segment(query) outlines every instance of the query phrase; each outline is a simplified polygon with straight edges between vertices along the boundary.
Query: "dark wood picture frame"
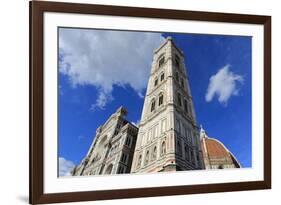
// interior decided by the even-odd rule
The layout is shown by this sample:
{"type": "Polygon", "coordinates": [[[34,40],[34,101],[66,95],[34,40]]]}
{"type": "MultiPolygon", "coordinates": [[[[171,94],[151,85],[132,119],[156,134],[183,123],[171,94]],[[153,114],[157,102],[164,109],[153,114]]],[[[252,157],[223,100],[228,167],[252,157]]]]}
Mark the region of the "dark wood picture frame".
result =
{"type": "Polygon", "coordinates": [[[33,204],[98,200],[145,197],[173,195],[234,191],[262,189],[271,189],[271,17],[267,16],[232,14],[193,11],[173,10],[145,8],[110,6],[85,4],[69,3],[48,2],[32,1],[30,5],[30,101],[30,178],[30,203],[33,204]],[[43,84],[44,78],[43,73],[43,16],[44,12],[55,12],[68,13],[91,14],[117,16],[174,19],[219,22],[254,24],[262,25],[264,29],[264,134],[264,180],[247,182],[210,184],[162,187],[144,188],[129,189],[102,191],[93,191],[81,192],[63,193],[45,194],[43,190],[43,113],[44,104],[43,95],[43,84]]]}

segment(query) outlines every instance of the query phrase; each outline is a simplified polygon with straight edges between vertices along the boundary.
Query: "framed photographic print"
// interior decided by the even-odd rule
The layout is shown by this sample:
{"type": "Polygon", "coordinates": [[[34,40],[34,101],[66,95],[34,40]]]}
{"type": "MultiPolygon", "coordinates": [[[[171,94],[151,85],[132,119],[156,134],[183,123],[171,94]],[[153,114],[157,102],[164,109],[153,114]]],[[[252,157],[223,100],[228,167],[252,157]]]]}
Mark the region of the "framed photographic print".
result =
{"type": "Polygon", "coordinates": [[[30,203],[34,204],[143,197],[233,191],[263,189],[271,189],[271,16],[266,16],[158,9],[50,2],[30,1],[30,203]]]}

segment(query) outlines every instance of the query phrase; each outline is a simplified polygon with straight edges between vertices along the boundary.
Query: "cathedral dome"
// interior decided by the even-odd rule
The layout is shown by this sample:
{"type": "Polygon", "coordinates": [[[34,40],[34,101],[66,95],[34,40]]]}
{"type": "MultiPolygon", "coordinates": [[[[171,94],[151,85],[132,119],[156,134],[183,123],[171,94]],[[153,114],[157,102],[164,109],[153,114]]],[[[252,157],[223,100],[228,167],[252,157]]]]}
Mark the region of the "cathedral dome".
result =
{"type": "Polygon", "coordinates": [[[201,144],[202,152],[206,169],[214,169],[235,168],[239,168],[241,167],[238,161],[234,156],[223,144],[223,143],[216,139],[208,137],[204,131],[203,135],[201,132],[201,144]]]}
{"type": "Polygon", "coordinates": [[[228,157],[230,153],[229,153],[223,145],[217,140],[211,138],[207,138],[205,141],[206,150],[207,150],[209,157],[221,158],[222,157],[228,157]]]}

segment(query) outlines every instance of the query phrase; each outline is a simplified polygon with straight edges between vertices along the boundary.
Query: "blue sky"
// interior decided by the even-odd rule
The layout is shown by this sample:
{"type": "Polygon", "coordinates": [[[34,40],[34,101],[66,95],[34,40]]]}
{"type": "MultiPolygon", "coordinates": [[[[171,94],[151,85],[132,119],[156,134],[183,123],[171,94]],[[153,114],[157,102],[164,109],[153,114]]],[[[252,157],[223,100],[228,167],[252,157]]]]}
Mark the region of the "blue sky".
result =
{"type": "Polygon", "coordinates": [[[122,104],[128,111],[127,119],[135,123],[140,120],[146,87],[151,65],[153,50],[159,46],[167,36],[171,36],[178,47],[183,51],[194,103],[198,125],[202,124],[208,135],[216,138],[224,143],[244,167],[251,167],[251,41],[251,37],[187,34],[163,33],[135,32],[59,28],[59,35],[59,160],[61,169],[60,175],[65,175],[74,164],[78,164],[85,155],[95,135],[96,128],[105,122],[110,115],[122,104]]]}

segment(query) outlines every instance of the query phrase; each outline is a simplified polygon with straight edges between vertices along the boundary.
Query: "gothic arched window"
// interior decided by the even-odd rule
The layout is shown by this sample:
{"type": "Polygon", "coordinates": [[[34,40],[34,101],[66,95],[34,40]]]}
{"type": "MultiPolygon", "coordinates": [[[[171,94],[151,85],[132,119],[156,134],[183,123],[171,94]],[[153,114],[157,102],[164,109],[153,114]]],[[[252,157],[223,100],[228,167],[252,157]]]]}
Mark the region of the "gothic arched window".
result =
{"type": "Polygon", "coordinates": [[[149,161],[149,150],[147,150],[145,158],[145,165],[147,165],[149,161]]]}
{"type": "Polygon", "coordinates": [[[178,104],[181,108],[182,105],[181,94],[179,93],[178,92],[177,97],[178,104]]]}
{"type": "Polygon", "coordinates": [[[158,84],[158,78],[155,78],[154,82],[154,86],[157,86],[158,84]]]}
{"type": "Polygon", "coordinates": [[[161,106],[163,103],[163,93],[160,93],[159,97],[159,101],[158,105],[161,106]]]}
{"type": "Polygon", "coordinates": [[[152,153],[152,161],[154,161],[156,159],[157,155],[157,147],[155,145],[152,153]]]}
{"type": "Polygon", "coordinates": [[[179,82],[179,75],[177,71],[175,74],[176,81],[179,82]]]}
{"type": "Polygon", "coordinates": [[[126,138],[125,145],[129,147],[131,146],[131,141],[132,141],[130,136],[129,136],[126,138]]]}
{"type": "Polygon", "coordinates": [[[163,72],[160,77],[160,80],[163,81],[165,77],[165,74],[163,72]]]}
{"type": "Polygon", "coordinates": [[[164,140],[161,145],[161,155],[167,154],[166,153],[166,144],[164,140]]]}
{"type": "Polygon", "coordinates": [[[160,56],[160,59],[158,64],[160,68],[164,63],[165,61],[165,56],[160,56]]]}
{"type": "Polygon", "coordinates": [[[137,163],[137,168],[139,168],[141,166],[142,156],[140,153],[137,163]]]}
{"type": "Polygon", "coordinates": [[[151,112],[155,110],[155,99],[153,99],[151,103],[151,112]]]}
{"type": "Polygon", "coordinates": [[[178,68],[180,67],[180,59],[178,55],[175,55],[175,63],[178,68]]]}

